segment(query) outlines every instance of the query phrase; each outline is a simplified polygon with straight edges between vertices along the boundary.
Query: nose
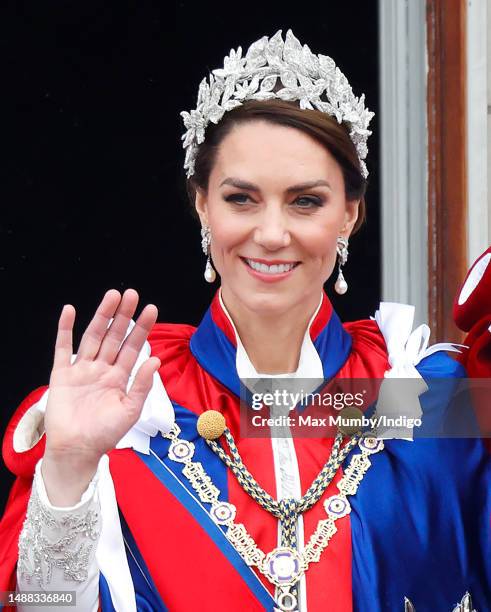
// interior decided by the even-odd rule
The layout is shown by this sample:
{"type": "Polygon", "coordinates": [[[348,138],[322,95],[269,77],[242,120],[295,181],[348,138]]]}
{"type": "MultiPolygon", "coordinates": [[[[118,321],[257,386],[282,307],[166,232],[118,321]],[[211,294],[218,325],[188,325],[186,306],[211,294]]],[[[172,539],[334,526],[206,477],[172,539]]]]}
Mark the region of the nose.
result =
{"type": "Polygon", "coordinates": [[[265,207],[260,216],[254,231],[254,241],[266,249],[272,251],[288,246],[290,244],[291,238],[284,212],[281,206],[271,205],[265,207]]]}

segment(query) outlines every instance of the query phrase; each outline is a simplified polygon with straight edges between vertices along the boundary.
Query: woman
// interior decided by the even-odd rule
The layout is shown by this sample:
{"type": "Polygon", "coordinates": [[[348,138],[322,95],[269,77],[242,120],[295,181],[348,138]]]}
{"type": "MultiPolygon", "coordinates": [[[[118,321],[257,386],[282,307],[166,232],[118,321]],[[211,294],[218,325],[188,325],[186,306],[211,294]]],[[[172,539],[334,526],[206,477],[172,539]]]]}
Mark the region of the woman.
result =
{"type": "MultiPolygon", "coordinates": [[[[409,352],[407,347],[423,335],[421,329],[411,333],[413,309],[405,305],[382,304],[374,319],[342,325],[322,288],[339,260],[337,292],[348,290],[340,267],[346,262],[348,237],[363,223],[369,113],[330,58],[314,55],[289,32],[258,40],[244,55],[235,50],[200,88],[197,109],[184,114],[188,188],[201,220],[206,280],[213,282],[217,270],[222,283],[200,326],[156,324],[157,307],[147,304],[129,332],[139,297],[134,290],[106,292],[72,359],[73,306],[65,306],[60,316],[50,387],[36,390],[22,403],[9,425],[3,449],[7,464],[18,476],[2,526],[1,557],[5,588],[76,591],[79,610],[131,610],[291,610],[312,611],[449,610],[469,591],[477,611],[491,610],[489,538],[488,459],[480,439],[380,439],[340,433],[326,437],[247,437],[240,434],[240,382],[261,377],[313,379],[311,390],[334,378],[382,379],[384,375],[425,379],[463,376],[463,368],[442,350],[409,352]]],[[[440,400],[436,407],[443,420],[448,406],[440,400]]]]}

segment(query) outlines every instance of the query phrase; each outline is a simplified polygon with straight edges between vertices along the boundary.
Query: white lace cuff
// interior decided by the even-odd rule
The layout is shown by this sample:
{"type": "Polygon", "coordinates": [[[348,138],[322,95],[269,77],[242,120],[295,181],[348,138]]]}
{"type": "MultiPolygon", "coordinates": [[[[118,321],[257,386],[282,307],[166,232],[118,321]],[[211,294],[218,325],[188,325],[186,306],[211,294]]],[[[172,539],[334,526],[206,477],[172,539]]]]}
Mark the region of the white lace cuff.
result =
{"type": "Polygon", "coordinates": [[[65,582],[71,582],[76,591],[76,583],[85,583],[90,577],[98,576],[98,570],[95,561],[95,551],[100,531],[100,508],[96,486],[98,477],[97,473],[76,505],[71,507],[55,507],[50,504],[40,471],[42,460],[36,466],[34,480],[26,517],[19,540],[19,552],[17,574],[19,588],[24,589],[53,589],[61,586],[65,590],[70,587],[65,582]]]}

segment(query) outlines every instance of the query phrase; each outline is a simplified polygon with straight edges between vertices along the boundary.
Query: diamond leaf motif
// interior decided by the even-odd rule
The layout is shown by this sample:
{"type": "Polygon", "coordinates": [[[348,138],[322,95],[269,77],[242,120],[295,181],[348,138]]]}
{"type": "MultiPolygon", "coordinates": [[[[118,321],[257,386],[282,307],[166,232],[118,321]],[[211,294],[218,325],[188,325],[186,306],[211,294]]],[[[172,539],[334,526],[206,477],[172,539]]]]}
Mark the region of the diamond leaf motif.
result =
{"type": "Polygon", "coordinates": [[[252,44],[247,51],[245,56],[246,60],[246,69],[254,68],[262,67],[266,63],[265,50],[268,43],[268,38],[265,36],[260,39],[252,44]]]}
{"type": "Polygon", "coordinates": [[[290,29],[283,40],[281,29],[269,39],[265,36],[251,44],[243,57],[242,48],[231,49],[229,55],[225,57],[223,67],[213,70],[207,79],[202,80],[198,89],[197,108],[189,112],[184,111],[180,113],[187,131],[182,136],[183,146],[186,150],[185,167],[188,176],[192,176],[198,145],[204,140],[206,127],[209,122],[218,123],[225,113],[240,105],[248,99],[265,100],[277,98],[297,102],[302,109],[315,109],[333,116],[340,124],[344,121],[350,131],[350,136],[357,150],[362,174],[366,177],[368,173],[364,161],[367,154],[367,140],[372,131],[367,129],[374,114],[365,107],[364,93],[359,98],[355,97],[347,79],[331,58],[321,54],[315,56],[307,45],[302,45],[290,29]],[[273,92],[279,80],[283,86],[278,92],[273,92]]]}
{"type": "Polygon", "coordinates": [[[276,94],[272,92],[268,92],[261,90],[259,90],[259,91],[251,95],[251,99],[262,101],[276,98],[276,94]]]}
{"type": "Polygon", "coordinates": [[[285,87],[290,88],[296,88],[297,86],[297,75],[292,71],[287,69],[281,72],[280,77],[282,83],[285,87]]]}
{"type": "Polygon", "coordinates": [[[224,89],[222,97],[222,104],[226,103],[232,96],[235,88],[235,84],[236,80],[235,77],[231,75],[232,76],[228,76],[225,82],[224,89]]]}
{"type": "Polygon", "coordinates": [[[319,63],[319,71],[320,75],[327,79],[331,79],[335,71],[336,66],[334,60],[328,56],[322,55],[318,55],[319,63]]]}
{"type": "Polygon", "coordinates": [[[227,111],[233,110],[235,108],[242,105],[242,103],[240,100],[232,99],[228,101],[227,101],[225,105],[224,106],[224,110],[227,111]]]}
{"type": "Polygon", "coordinates": [[[265,56],[269,65],[278,67],[281,65],[281,61],[283,50],[284,43],[281,37],[281,30],[279,30],[269,41],[265,48],[265,56]]]}
{"type": "Polygon", "coordinates": [[[302,46],[299,40],[294,36],[293,32],[289,29],[286,34],[283,53],[283,57],[285,61],[297,61],[300,59],[302,52],[302,46]]]}
{"type": "Polygon", "coordinates": [[[223,116],[224,112],[225,114],[225,109],[217,104],[214,104],[209,110],[208,116],[210,121],[216,124],[220,121],[223,116]]]}
{"type": "Polygon", "coordinates": [[[268,92],[273,90],[276,84],[277,80],[277,76],[275,75],[271,75],[264,78],[261,83],[261,87],[260,88],[261,92],[268,92]]]}
{"type": "Polygon", "coordinates": [[[298,99],[296,94],[295,91],[289,88],[284,88],[276,92],[276,96],[283,100],[288,101],[292,101],[298,99]]]}
{"type": "Polygon", "coordinates": [[[302,52],[301,65],[305,68],[304,72],[314,78],[317,78],[319,74],[319,61],[317,57],[312,53],[307,45],[304,45],[302,52]]]}
{"type": "Polygon", "coordinates": [[[251,81],[248,88],[248,93],[251,95],[256,92],[259,86],[259,79],[258,75],[255,75],[251,81]]]}
{"type": "Polygon", "coordinates": [[[301,98],[300,101],[300,108],[303,109],[313,109],[313,107],[309,100],[306,98],[301,98]]]}

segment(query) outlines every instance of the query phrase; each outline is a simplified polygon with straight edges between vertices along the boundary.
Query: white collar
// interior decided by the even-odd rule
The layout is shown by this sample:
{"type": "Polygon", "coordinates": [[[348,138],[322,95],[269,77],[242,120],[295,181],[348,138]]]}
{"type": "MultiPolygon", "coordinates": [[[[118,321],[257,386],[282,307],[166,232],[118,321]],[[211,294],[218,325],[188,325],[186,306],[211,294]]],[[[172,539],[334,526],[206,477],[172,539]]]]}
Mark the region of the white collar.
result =
{"type": "Polygon", "coordinates": [[[253,378],[319,378],[323,379],[323,369],[322,362],[310,336],[310,328],[320,309],[323,298],[322,294],[318,305],[308,324],[302,343],[298,367],[295,372],[278,374],[264,374],[258,373],[246,352],[234,323],[223,301],[220,287],[219,294],[219,303],[230,322],[235,334],[237,344],[236,361],[236,367],[238,376],[242,379],[253,378]]]}

